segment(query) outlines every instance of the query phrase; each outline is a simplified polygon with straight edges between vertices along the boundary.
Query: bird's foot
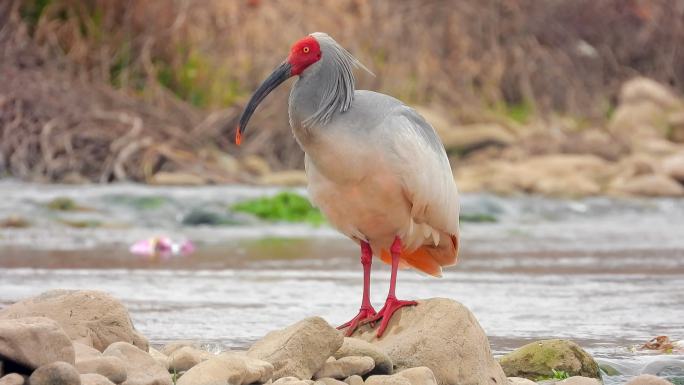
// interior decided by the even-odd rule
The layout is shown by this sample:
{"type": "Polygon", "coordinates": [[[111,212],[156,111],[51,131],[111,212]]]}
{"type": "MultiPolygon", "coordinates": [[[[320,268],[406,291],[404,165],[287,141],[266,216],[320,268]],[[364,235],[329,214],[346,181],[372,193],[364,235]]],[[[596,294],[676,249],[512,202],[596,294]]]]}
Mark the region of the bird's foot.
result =
{"type": "Polygon", "coordinates": [[[349,337],[353,334],[356,329],[368,319],[377,315],[374,309],[371,305],[361,307],[358,314],[353,318],[349,321],[337,327],[338,330],[346,329],[345,332],[345,336],[349,337]]]}
{"type": "Polygon", "coordinates": [[[377,331],[377,337],[380,338],[383,334],[389,323],[393,314],[399,309],[406,306],[413,306],[418,305],[416,301],[403,300],[399,300],[395,297],[388,297],[385,304],[379,312],[374,316],[362,322],[363,325],[369,323],[372,325],[378,320],[382,319],[381,323],[377,331]]]}

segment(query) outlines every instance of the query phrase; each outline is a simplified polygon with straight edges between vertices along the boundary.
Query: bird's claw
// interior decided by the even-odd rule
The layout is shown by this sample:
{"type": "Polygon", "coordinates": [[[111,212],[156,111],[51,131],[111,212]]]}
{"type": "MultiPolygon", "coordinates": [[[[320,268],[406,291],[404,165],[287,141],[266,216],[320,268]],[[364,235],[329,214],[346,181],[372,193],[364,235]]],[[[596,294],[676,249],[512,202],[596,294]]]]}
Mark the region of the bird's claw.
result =
{"type": "Polygon", "coordinates": [[[345,331],[345,336],[347,337],[351,336],[358,327],[366,323],[365,321],[368,319],[376,316],[376,312],[372,306],[365,306],[360,309],[358,314],[353,318],[349,321],[337,327],[338,331],[339,330],[347,329],[345,331]]]}
{"type": "Polygon", "coordinates": [[[359,326],[369,324],[374,327],[375,322],[382,320],[377,331],[377,337],[380,338],[383,334],[389,323],[393,314],[399,309],[406,306],[413,306],[417,305],[417,301],[399,300],[394,297],[388,297],[385,304],[379,312],[373,316],[368,318],[362,322],[359,326]]]}

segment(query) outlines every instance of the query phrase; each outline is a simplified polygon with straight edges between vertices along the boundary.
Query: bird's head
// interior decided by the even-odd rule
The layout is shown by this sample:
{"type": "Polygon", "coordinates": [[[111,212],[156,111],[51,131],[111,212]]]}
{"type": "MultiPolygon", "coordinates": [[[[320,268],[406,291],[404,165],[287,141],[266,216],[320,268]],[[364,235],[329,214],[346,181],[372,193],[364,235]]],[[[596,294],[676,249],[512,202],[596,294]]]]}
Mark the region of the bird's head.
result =
{"type": "Polygon", "coordinates": [[[320,60],[322,56],[321,44],[313,35],[309,35],[294,43],[286,60],[281,63],[258,88],[252,96],[241,116],[236,130],[235,143],[240,145],[242,140],[242,135],[246,127],[249,120],[257,107],[269,93],[290,77],[300,75],[312,65],[320,60]]]}

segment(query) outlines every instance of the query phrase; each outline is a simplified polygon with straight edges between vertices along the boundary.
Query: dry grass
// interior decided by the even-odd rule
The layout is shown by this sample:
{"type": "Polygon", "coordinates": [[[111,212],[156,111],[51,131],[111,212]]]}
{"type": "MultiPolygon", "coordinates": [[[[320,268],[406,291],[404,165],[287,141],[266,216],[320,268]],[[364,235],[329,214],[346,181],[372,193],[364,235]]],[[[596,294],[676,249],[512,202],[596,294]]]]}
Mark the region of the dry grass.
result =
{"type": "MultiPolygon", "coordinates": [[[[291,43],[305,34],[318,30],[328,32],[363,61],[377,76],[362,76],[359,87],[383,91],[413,104],[428,105],[445,113],[454,122],[474,122],[502,117],[524,122],[535,116],[561,115],[601,120],[611,111],[620,82],[640,73],[684,90],[684,0],[484,0],[480,1],[410,0],[267,1],[259,0],[11,0],[0,5],[0,22],[6,20],[0,39],[4,60],[22,68],[21,60],[34,60],[33,68],[42,74],[49,68],[59,72],[63,82],[83,81],[83,99],[92,93],[90,85],[112,85],[121,91],[111,100],[84,106],[109,112],[88,112],[92,123],[65,124],[65,136],[91,135],[96,137],[85,150],[75,142],[61,150],[42,148],[47,122],[64,120],[59,111],[46,110],[39,126],[29,129],[34,138],[29,144],[3,144],[3,156],[12,163],[11,172],[24,176],[43,175],[54,180],[75,167],[99,169],[80,173],[91,179],[112,180],[123,176],[141,180],[152,172],[184,161],[164,163],[170,157],[147,149],[162,145],[191,154],[206,147],[237,153],[229,140],[239,105],[285,55],[291,43]],[[99,156],[84,156],[85,165],[60,165],[58,174],[49,170],[55,153],[68,148],[99,156]],[[142,119],[142,133],[128,148],[116,139],[135,132],[136,117],[142,119]],[[120,128],[94,134],[103,119],[120,128]],[[34,151],[42,152],[43,163],[30,159],[34,151]],[[125,101],[125,95],[144,101],[144,105],[125,101]],[[16,52],[30,52],[29,59],[21,59],[16,52]],[[125,157],[126,162],[103,161],[125,157]],[[129,118],[115,111],[129,111],[129,118]],[[14,155],[21,148],[24,155],[14,155]]],[[[288,130],[285,86],[266,102],[256,116],[242,152],[261,154],[279,168],[300,167],[302,156],[288,130]]],[[[29,87],[26,95],[11,88],[9,94],[32,98],[29,87]]],[[[79,94],[74,90],[71,103],[78,104],[79,94]]],[[[20,87],[12,82],[1,87],[20,87]]],[[[67,109],[68,103],[54,102],[67,109]]],[[[39,99],[50,105],[49,97],[39,99]]]]}

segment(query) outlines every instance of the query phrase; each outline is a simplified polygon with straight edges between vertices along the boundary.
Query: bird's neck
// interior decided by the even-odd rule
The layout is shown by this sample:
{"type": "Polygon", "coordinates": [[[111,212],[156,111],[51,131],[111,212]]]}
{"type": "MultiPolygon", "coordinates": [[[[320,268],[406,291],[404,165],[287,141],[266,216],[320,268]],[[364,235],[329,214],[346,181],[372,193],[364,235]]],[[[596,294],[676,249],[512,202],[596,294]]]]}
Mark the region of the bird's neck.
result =
{"type": "Polygon", "coordinates": [[[354,92],[354,85],[353,76],[349,79],[344,69],[327,60],[321,60],[313,70],[307,73],[303,73],[294,85],[290,95],[289,108],[290,122],[295,135],[301,144],[310,140],[333,119],[336,114],[346,111],[351,105],[354,92]]]}

